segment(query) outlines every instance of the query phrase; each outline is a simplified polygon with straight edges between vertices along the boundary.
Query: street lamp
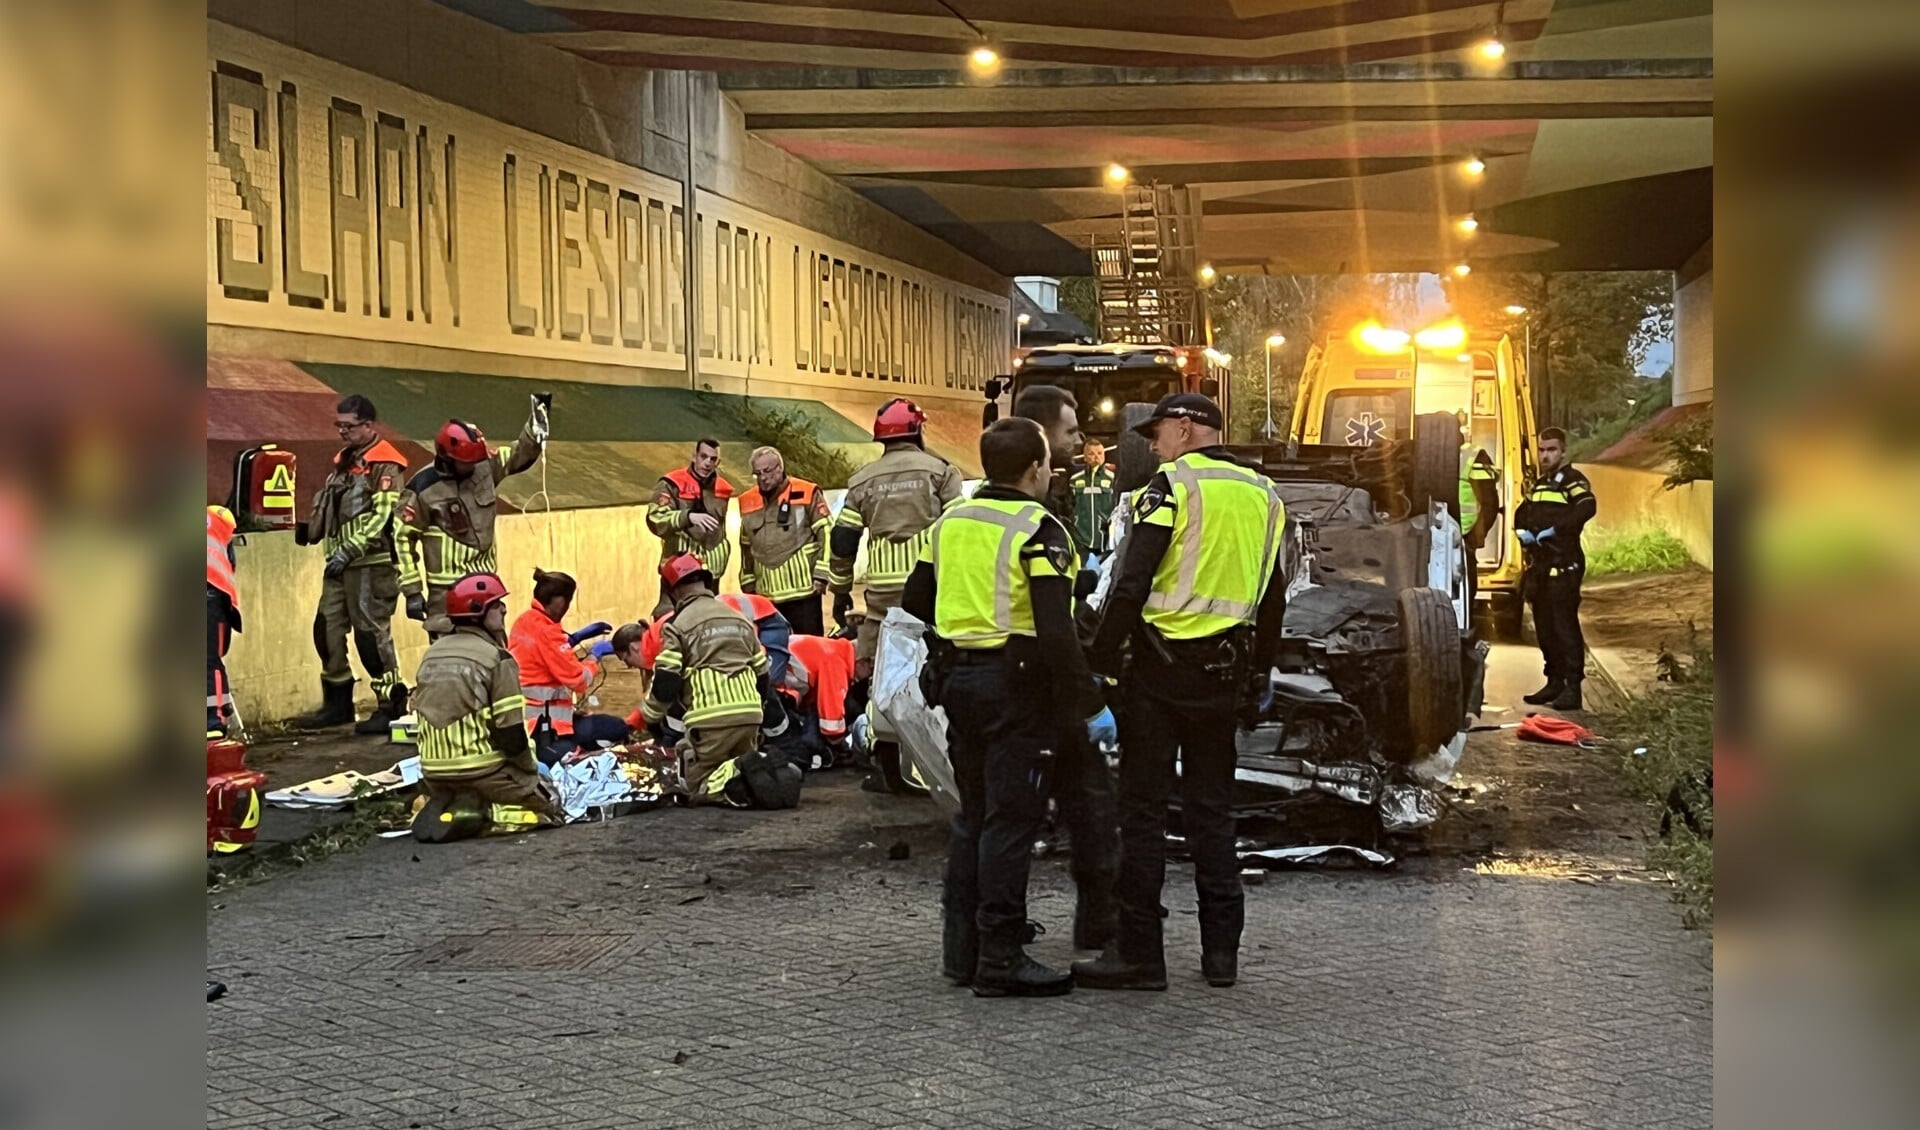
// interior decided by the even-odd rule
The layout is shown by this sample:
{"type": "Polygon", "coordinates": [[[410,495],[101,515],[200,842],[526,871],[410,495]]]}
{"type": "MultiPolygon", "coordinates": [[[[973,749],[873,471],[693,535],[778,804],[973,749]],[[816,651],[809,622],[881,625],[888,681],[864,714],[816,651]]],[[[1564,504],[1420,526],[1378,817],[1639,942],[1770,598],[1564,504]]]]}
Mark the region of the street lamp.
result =
{"type": "Polygon", "coordinates": [[[1024,328],[1032,321],[1029,313],[1021,312],[1016,319],[1016,349],[1022,347],[1024,328]]]}
{"type": "Polygon", "coordinates": [[[1283,334],[1276,333],[1269,336],[1265,342],[1265,390],[1267,414],[1265,433],[1267,439],[1270,443],[1277,435],[1277,424],[1274,414],[1272,388],[1272,351],[1285,344],[1286,339],[1283,334]]]}

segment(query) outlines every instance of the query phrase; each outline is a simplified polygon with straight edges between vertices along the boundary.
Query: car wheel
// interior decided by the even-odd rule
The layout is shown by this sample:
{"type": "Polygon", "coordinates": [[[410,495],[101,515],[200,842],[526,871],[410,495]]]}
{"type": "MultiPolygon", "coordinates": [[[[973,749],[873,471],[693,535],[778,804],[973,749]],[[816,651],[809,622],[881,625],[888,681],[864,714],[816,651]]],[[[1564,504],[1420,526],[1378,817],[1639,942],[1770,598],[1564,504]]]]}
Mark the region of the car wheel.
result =
{"type": "Polygon", "coordinates": [[[1461,442],[1459,420],[1452,413],[1424,413],[1416,418],[1413,441],[1412,497],[1416,516],[1427,513],[1430,501],[1444,503],[1457,522],[1460,517],[1459,499],[1461,442]]]}
{"type": "Polygon", "coordinates": [[[1124,405],[1122,416],[1122,429],[1116,461],[1115,491],[1119,493],[1131,492],[1147,484],[1158,467],[1158,463],[1147,440],[1133,430],[1152,416],[1155,405],[1141,402],[1131,402],[1124,405]]]}
{"type": "Polygon", "coordinates": [[[1403,751],[1409,760],[1429,755],[1453,737],[1464,725],[1464,687],[1460,632],[1453,605],[1446,593],[1428,586],[1406,589],[1399,594],[1398,607],[1403,651],[1406,658],[1409,750],[1403,751]]]}

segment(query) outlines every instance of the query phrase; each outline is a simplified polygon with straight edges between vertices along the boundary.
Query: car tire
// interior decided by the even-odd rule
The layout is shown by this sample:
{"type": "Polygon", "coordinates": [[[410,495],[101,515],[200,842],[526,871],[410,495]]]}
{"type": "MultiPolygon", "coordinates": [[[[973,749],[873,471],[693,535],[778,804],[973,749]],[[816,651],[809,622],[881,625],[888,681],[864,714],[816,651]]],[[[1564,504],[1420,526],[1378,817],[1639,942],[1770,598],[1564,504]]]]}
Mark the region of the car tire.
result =
{"type": "Polygon", "coordinates": [[[1398,596],[1398,611],[1407,679],[1407,730],[1410,747],[1399,752],[1409,761],[1429,755],[1451,739],[1464,726],[1465,694],[1460,632],[1453,604],[1444,592],[1427,586],[1405,589],[1398,596]]]}
{"type": "Polygon", "coordinates": [[[1147,440],[1133,430],[1152,416],[1155,405],[1141,402],[1131,402],[1124,405],[1122,415],[1122,428],[1116,460],[1115,491],[1121,495],[1145,486],[1157,469],[1158,463],[1147,440]]]}
{"type": "Polygon", "coordinates": [[[1416,417],[1413,438],[1413,460],[1411,493],[1415,516],[1427,514],[1430,501],[1444,503],[1456,521],[1460,519],[1459,492],[1461,473],[1460,459],[1462,446],[1459,419],[1448,412],[1422,414],[1416,417]]]}

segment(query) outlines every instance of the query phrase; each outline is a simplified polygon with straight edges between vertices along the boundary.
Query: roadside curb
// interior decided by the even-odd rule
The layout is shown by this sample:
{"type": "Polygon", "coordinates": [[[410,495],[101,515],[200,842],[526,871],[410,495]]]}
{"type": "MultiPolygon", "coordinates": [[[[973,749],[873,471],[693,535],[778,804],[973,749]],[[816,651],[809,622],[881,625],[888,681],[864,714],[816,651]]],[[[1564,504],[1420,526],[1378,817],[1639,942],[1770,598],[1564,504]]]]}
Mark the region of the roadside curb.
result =
{"type": "Polygon", "coordinates": [[[1588,665],[1598,676],[1607,689],[1607,693],[1618,706],[1623,707],[1634,701],[1635,696],[1629,693],[1619,674],[1610,668],[1598,650],[1588,647],[1587,651],[1588,665]]]}

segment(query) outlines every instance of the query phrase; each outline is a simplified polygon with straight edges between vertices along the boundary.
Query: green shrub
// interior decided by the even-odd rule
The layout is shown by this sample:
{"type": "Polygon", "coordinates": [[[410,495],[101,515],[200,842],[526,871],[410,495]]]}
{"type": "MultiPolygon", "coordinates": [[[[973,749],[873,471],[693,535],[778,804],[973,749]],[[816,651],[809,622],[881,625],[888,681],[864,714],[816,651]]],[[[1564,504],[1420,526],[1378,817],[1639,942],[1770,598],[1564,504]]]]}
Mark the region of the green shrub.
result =
{"type": "Polygon", "coordinates": [[[1693,563],[1684,544],[1663,529],[1618,534],[1605,533],[1588,544],[1587,571],[1589,576],[1617,574],[1667,572],[1684,569],[1693,563]]]}
{"type": "Polygon", "coordinates": [[[1714,436],[1711,418],[1701,417],[1667,431],[1661,436],[1673,468],[1662,483],[1665,490],[1672,490],[1691,481],[1713,480],[1713,456],[1714,436]]]}
{"type": "Polygon", "coordinates": [[[1649,865],[1669,873],[1675,884],[1675,897],[1686,905],[1689,924],[1710,924],[1713,913],[1713,800],[1711,787],[1714,698],[1713,650],[1695,639],[1684,656],[1664,649],[1659,658],[1660,677],[1656,687],[1630,702],[1623,712],[1605,720],[1605,729],[1627,753],[1623,760],[1623,775],[1629,791],[1658,813],[1659,835],[1649,852],[1649,865]]]}

